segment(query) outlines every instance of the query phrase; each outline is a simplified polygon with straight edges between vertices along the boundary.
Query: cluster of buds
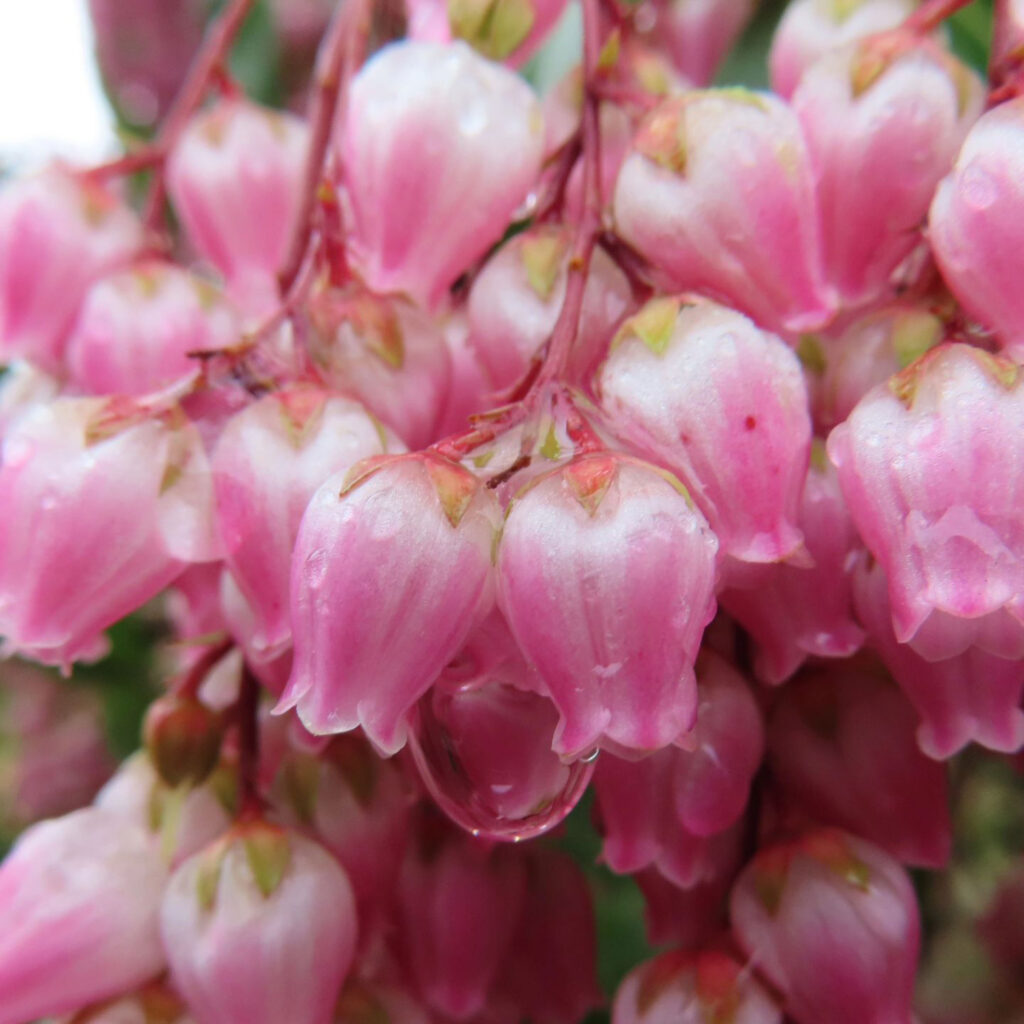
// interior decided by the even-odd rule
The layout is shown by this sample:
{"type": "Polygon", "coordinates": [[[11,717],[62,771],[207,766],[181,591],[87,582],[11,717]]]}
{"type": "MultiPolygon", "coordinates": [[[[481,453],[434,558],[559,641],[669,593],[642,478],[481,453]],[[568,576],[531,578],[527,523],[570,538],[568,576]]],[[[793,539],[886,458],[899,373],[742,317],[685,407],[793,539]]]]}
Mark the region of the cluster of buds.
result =
{"type": "MultiPolygon", "coordinates": [[[[583,62],[542,98],[519,72],[561,19],[566,0],[422,0],[274,5],[297,50],[323,34],[301,113],[260,107],[232,81],[226,58],[253,0],[230,0],[207,30],[187,77],[119,59],[117,33],[138,16],[158,36],[169,15],[93,1],[108,78],[166,115],[151,142],[99,168],[53,165],[0,190],[0,634],[4,653],[69,671],[106,653],[108,627],[155,600],[171,637],[164,692],[146,714],[142,744],[88,806],[27,828],[0,867],[0,1024],[155,1024],[572,1024],[608,1000],[614,1024],[914,1024],[921,921],[907,868],[946,868],[954,842],[945,762],[966,748],[1013,756],[1024,742],[1024,376],[1024,309],[1014,273],[1024,229],[1024,42],[1010,4],[997,21],[991,88],[949,51],[938,28],[957,0],[792,0],[770,52],[773,93],[707,85],[752,12],[749,0],[583,0],[583,62]],[[600,991],[593,892],[583,868],[553,843],[591,785],[602,869],[637,880],[658,954],[600,991]]],[[[999,957],[1013,954],[1011,882],[987,917],[999,957]]],[[[184,3],[172,37],[184,45],[193,26],[184,3]]]]}

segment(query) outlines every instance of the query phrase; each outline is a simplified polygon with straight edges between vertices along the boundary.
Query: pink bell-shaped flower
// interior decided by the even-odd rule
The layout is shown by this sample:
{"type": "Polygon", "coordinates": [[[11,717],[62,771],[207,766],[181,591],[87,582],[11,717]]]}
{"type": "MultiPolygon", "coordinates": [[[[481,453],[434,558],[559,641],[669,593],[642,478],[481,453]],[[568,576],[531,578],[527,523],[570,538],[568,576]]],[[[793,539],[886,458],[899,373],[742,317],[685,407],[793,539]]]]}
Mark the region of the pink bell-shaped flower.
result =
{"type": "Polygon", "coordinates": [[[197,432],[176,408],[157,417],[129,398],[98,399],[60,399],[24,415],[4,438],[0,481],[0,631],[10,648],[51,664],[63,664],[101,652],[101,631],[151,598],[181,572],[187,561],[206,561],[218,555],[212,527],[212,491],[207,464],[197,432]]]}
{"type": "Polygon", "coordinates": [[[293,115],[260,107],[244,98],[225,99],[194,117],[175,146],[166,165],[169,195],[192,243],[227,279],[229,293],[246,314],[260,315],[277,301],[276,275],[287,254],[298,211],[308,142],[306,125],[293,115]]]}
{"type": "Polygon", "coordinates": [[[829,0],[794,0],[786,8],[774,34],[769,60],[772,88],[782,97],[789,98],[797,88],[805,71],[824,55],[850,44],[897,27],[914,9],[916,0],[853,0],[839,4],[829,0]]]}
{"type": "Polygon", "coordinates": [[[519,68],[541,46],[560,18],[566,5],[566,0],[406,0],[409,16],[409,38],[439,43],[463,40],[483,56],[495,61],[502,61],[519,68]]]}
{"type": "Polygon", "coordinates": [[[373,57],[354,78],[337,144],[350,214],[347,240],[353,262],[367,285],[376,292],[405,292],[420,304],[436,304],[450,285],[500,237],[539,173],[543,147],[543,127],[539,104],[528,85],[511,71],[489,62],[462,43],[446,45],[409,41],[391,44],[373,57]]]}
{"type": "Polygon", "coordinates": [[[699,703],[694,750],[678,750],[673,783],[676,815],[684,827],[695,834],[705,836],[720,832],[737,820],[746,806],[751,783],[764,753],[764,730],[760,711],[746,680],[724,658],[706,649],[701,652],[697,666],[699,703]]]}
{"type": "Polygon", "coordinates": [[[370,411],[395,430],[410,448],[422,448],[439,438],[439,424],[452,390],[452,360],[440,325],[428,314],[402,298],[377,296],[364,289],[317,291],[309,304],[313,330],[309,343],[312,358],[326,382],[340,391],[354,392],[370,411]]]}
{"type": "Polygon", "coordinates": [[[952,837],[944,766],[925,757],[916,744],[917,715],[899,691],[878,674],[865,670],[832,668],[799,678],[784,689],[769,721],[769,759],[773,775],[786,795],[795,799],[814,821],[842,827],[879,845],[903,863],[941,869],[949,859],[952,837]]]}
{"type": "MultiPolygon", "coordinates": [[[[853,576],[855,608],[872,644],[922,719],[917,734],[919,746],[930,758],[947,759],[972,741],[997,751],[1014,752],[1024,747],[1024,711],[1020,708],[1024,689],[1024,659],[999,657],[966,636],[969,647],[957,642],[958,653],[939,660],[926,660],[911,645],[899,642],[894,632],[886,576],[880,564],[867,562],[859,566],[853,576]]],[[[933,612],[933,631],[945,639],[960,637],[972,622],[933,612]]]]}
{"type": "Polygon", "coordinates": [[[691,91],[665,100],[643,120],[620,171],[614,195],[614,216],[619,234],[683,290],[701,292],[746,312],[765,329],[795,333],[819,328],[833,316],[835,296],[824,284],[818,210],[812,166],[797,119],[787,105],[773,96],[739,89],[691,91]]]}
{"type": "Polygon", "coordinates": [[[951,173],[940,183],[931,206],[928,229],[932,248],[944,278],[967,312],[997,332],[998,339],[1012,359],[1024,361],[1024,296],[1014,269],[1016,256],[1024,245],[1024,96],[999,105],[982,116],[968,134],[951,173]]]}
{"type": "Polygon", "coordinates": [[[616,994],[612,1011],[612,1024],[717,1024],[726,1020],[732,1024],[782,1024],[782,1012],[763,986],[758,983],[747,968],[725,953],[711,950],[698,953],[675,951],[663,953],[633,969],[622,982],[616,994]]]}
{"type": "Polygon", "coordinates": [[[117,995],[148,980],[164,970],[164,954],[159,935],[159,908],[167,873],[157,849],[143,829],[105,810],[89,808],[35,825],[21,835],[0,869],[0,1024],[16,1024],[79,1008],[84,1004],[117,995]]]}
{"type": "Polygon", "coordinates": [[[0,361],[7,362],[17,356],[28,358],[50,372],[59,370],[66,338],[87,288],[96,278],[126,263],[142,247],[143,231],[133,212],[104,187],[59,166],[6,185],[0,195],[0,361]]]}
{"type": "Polygon", "coordinates": [[[536,1024],[561,1024],[582,1019],[603,1001],[596,977],[597,943],[592,896],[586,878],[575,862],[563,853],[532,843],[525,851],[526,893],[517,931],[512,942],[509,956],[501,971],[498,984],[498,1001],[503,998],[518,1009],[517,1019],[527,1019],[536,1024]]]}
{"type": "Polygon", "coordinates": [[[808,656],[842,658],[852,655],[863,642],[863,631],[854,619],[850,581],[850,555],[862,547],[841,493],[835,469],[826,461],[823,443],[815,440],[796,522],[813,565],[784,563],[761,565],[732,561],[725,563],[718,603],[748,631],[756,644],[754,666],[758,679],[771,685],[781,683],[795,672],[808,656]]]}
{"type": "Polygon", "coordinates": [[[1015,467],[1024,456],[1024,391],[1016,365],[964,344],[938,346],[884,385],[871,390],[827,441],[853,521],[871,551],[887,572],[896,638],[930,659],[949,658],[975,643],[997,655],[1016,658],[1024,656],[1024,521],[1020,518],[1024,477],[1015,467]]]}
{"type": "Polygon", "coordinates": [[[488,1005],[489,993],[510,952],[522,911],[527,878],[522,858],[517,856],[514,848],[501,844],[495,847],[445,827],[442,823],[422,818],[416,831],[420,841],[410,847],[398,886],[398,906],[395,936],[400,958],[425,1003],[444,1018],[468,1022],[488,1005]]]}
{"type": "Polygon", "coordinates": [[[826,433],[846,419],[866,393],[902,370],[942,340],[944,329],[942,320],[923,305],[903,301],[885,305],[855,320],[830,339],[806,340],[801,350],[811,381],[812,407],[817,428],[826,433]]]}
{"type": "Polygon", "coordinates": [[[492,598],[491,553],[501,514],[494,496],[461,466],[428,452],[359,463],[349,474],[332,476],[314,495],[302,521],[293,558],[291,608],[295,656],[293,672],[278,710],[296,706],[303,723],[315,734],[346,732],[359,726],[382,751],[393,754],[405,744],[406,714],[458,651],[480,613],[485,612],[492,598]]]}
{"type": "Polygon", "coordinates": [[[292,639],[288,600],[292,553],[302,517],[313,494],[332,474],[346,471],[363,458],[383,453],[396,445],[359,404],[312,387],[298,385],[274,392],[228,420],[211,458],[220,532],[224,543],[225,561],[253,616],[247,646],[260,663],[271,661],[287,649],[292,639]]]}
{"type": "Polygon", "coordinates": [[[201,786],[170,788],[159,778],[147,753],[140,750],[127,760],[99,792],[94,801],[95,806],[144,829],[158,848],[165,862],[175,867],[224,833],[231,824],[231,809],[223,802],[224,787],[216,788],[217,775],[201,786]]]}
{"type": "Polygon", "coordinates": [[[320,845],[293,832],[257,821],[237,825],[231,832],[182,864],[171,878],[161,909],[161,929],[173,983],[201,1024],[330,1024],[334,1005],[351,963],[356,941],[355,909],[351,888],[343,870],[320,845]]]}
{"type": "Polygon", "coordinates": [[[751,960],[785,996],[785,1011],[798,1024],[913,1024],[911,1005],[920,939],[920,927],[915,896],[908,876],[896,862],[872,844],[835,830],[819,830],[791,843],[762,850],[741,874],[732,893],[731,910],[733,933],[751,960]]]}
{"type": "Polygon", "coordinates": [[[546,685],[561,717],[553,742],[555,752],[571,758],[599,746],[614,750],[655,751],[684,737],[696,722],[697,698],[693,665],[702,632],[714,612],[715,539],[674,478],[645,463],[610,452],[584,455],[533,481],[509,506],[498,557],[501,602],[514,636],[546,685]]]}
{"type": "Polygon", "coordinates": [[[778,338],[762,332],[743,315],[712,303],[685,305],[677,299],[655,298],[623,325],[598,379],[603,404],[616,430],[640,451],[671,469],[683,481],[718,537],[724,554],[749,562],[774,562],[797,553],[803,541],[796,520],[810,453],[811,428],[806,389],[798,359],[778,338]]]}
{"type": "Polygon", "coordinates": [[[689,81],[698,86],[705,86],[711,83],[719,67],[748,22],[755,8],[753,0],[669,0],[660,7],[659,16],[652,33],[656,42],[668,52],[676,69],[689,81]]]}
{"type": "Polygon", "coordinates": [[[72,383],[90,394],[144,394],[167,386],[196,369],[198,364],[188,354],[195,351],[224,349],[240,342],[240,329],[236,314],[214,286],[174,264],[154,260],[143,262],[97,281],[87,294],[66,351],[72,383]]]}
{"type": "Polygon", "coordinates": [[[358,734],[335,738],[319,755],[292,748],[276,771],[273,787],[274,804],[293,827],[308,829],[339,860],[353,888],[360,930],[359,939],[361,948],[374,938],[374,928],[381,923],[390,909],[407,839],[413,796],[412,787],[398,763],[381,759],[358,734]]]}
{"type": "Polygon", "coordinates": [[[739,866],[740,856],[738,850],[735,859],[719,862],[717,873],[710,878],[688,888],[682,888],[667,878],[656,868],[649,868],[633,874],[644,898],[646,929],[649,942],[658,946],[671,945],[692,950],[702,947],[725,931],[726,905],[733,874],[739,866]]]}
{"type": "Polygon", "coordinates": [[[927,215],[936,186],[951,167],[968,129],[981,112],[985,91],[976,75],[935,43],[924,42],[887,60],[869,41],[823,57],[808,70],[792,98],[793,109],[800,122],[817,178],[826,277],[836,288],[844,305],[853,306],[873,301],[886,292],[892,272],[919,242],[919,229],[927,215]]]}
{"type": "MultiPolygon", "coordinates": [[[[570,234],[560,226],[548,225],[531,229],[509,241],[486,264],[473,283],[468,302],[469,342],[477,353],[495,389],[510,387],[524,376],[533,357],[552,334],[565,298],[570,244],[570,234]]],[[[596,367],[606,352],[612,333],[633,302],[628,280],[602,249],[595,250],[584,294],[578,345],[573,347],[569,372],[582,382],[596,367]]]]}

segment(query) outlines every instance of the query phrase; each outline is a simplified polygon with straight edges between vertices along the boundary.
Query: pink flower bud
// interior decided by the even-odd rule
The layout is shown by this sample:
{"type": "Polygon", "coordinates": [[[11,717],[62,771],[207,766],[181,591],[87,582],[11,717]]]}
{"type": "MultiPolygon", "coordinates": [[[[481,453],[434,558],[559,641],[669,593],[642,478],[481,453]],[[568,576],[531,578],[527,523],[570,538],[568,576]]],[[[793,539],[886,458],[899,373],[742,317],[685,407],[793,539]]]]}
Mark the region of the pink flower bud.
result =
{"type": "Polygon", "coordinates": [[[1012,266],[1024,240],[1024,96],[995,107],[978,120],[967,136],[952,172],[942,181],[934,197],[929,218],[929,235],[937,262],[947,283],[969,314],[996,331],[999,340],[1013,359],[1024,358],[1024,295],[1012,266]]]}
{"type": "Polygon", "coordinates": [[[524,857],[527,875],[525,901],[507,962],[503,965],[498,985],[499,993],[518,1009],[517,1019],[527,1019],[536,1024],[557,1024],[582,1020],[590,1010],[603,1003],[596,976],[597,944],[592,898],[586,878],[574,861],[563,853],[531,843],[524,857]]]}
{"type": "Polygon", "coordinates": [[[852,669],[813,673],[784,688],[769,723],[770,768],[786,794],[794,798],[814,821],[845,828],[879,845],[903,863],[940,869],[948,860],[952,846],[945,769],[924,756],[916,746],[917,715],[899,691],[876,674],[852,669]]]}
{"type": "Polygon", "coordinates": [[[354,735],[335,738],[319,756],[293,749],[286,755],[274,779],[275,806],[280,807],[289,824],[310,830],[335,856],[346,872],[355,894],[361,946],[373,938],[374,925],[379,925],[393,903],[395,886],[406,845],[413,796],[409,782],[396,762],[379,759],[364,739],[354,735]]]}
{"type": "Polygon", "coordinates": [[[158,926],[159,905],[167,875],[157,850],[142,829],[104,810],[89,808],[35,825],[22,834],[0,869],[0,1024],[15,1024],[75,1009],[84,1004],[116,995],[140,984],[159,973],[165,964],[158,926]]]}
{"type": "Polygon", "coordinates": [[[246,312],[256,313],[276,295],[275,275],[287,253],[297,214],[307,147],[307,127],[295,116],[263,108],[244,99],[223,100],[194,118],[171,153],[167,166],[168,189],[176,210],[199,253],[226,275],[231,293],[246,312]]]}
{"type": "Polygon", "coordinates": [[[1024,655],[1024,529],[1019,526],[1020,512],[1013,468],[1024,426],[1024,394],[1015,365],[966,345],[941,345],[862,399],[846,422],[832,432],[827,446],[854,521],[866,544],[887,571],[896,637],[930,659],[951,657],[975,642],[1004,658],[1024,655]],[[964,626],[951,633],[928,620],[938,614],[964,626]]]}
{"type": "Polygon", "coordinates": [[[864,634],[853,615],[850,581],[850,560],[852,553],[862,548],[841,493],[835,469],[826,460],[822,443],[816,440],[796,523],[802,533],[812,565],[795,565],[787,562],[759,565],[729,561],[724,565],[724,588],[719,591],[719,604],[749,632],[757,645],[754,665],[758,679],[771,685],[781,683],[795,672],[808,656],[839,658],[850,656],[861,646],[864,634]]]}
{"type": "Polygon", "coordinates": [[[182,864],[170,880],[161,911],[161,929],[174,984],[202,1024],[327,1024],[352,960],[357,932],[352,890],[342,869],[321,846],[298,835],[260,822],[237,825],[234,831],[182,864]]]}
{"type": "Polygon", "coordinates": [[[278,710],[296,706],[306,728],[317,734],[346,732],[361,725],[371,740],[385,753],[394,753],[405,743],[406,714],[457,652],[491,595],[491,552],[500,515],[496,500],[466,469],[432,454],[421,453],[357,465],[347,478],[333,476],[315,494],[301,523],[293,561],[291,605],[295,652],[294,670],[278,710]]]}
{"type": "Polygon", "coordinates": [[[202,3],[194,0],[168,4],[160,0],[88,0],[95,35],[97,55],[104,82],[122,116],[135,126],[152,126],[166,113],[180,88],[191,60],[201,44],[205,12],[202,3]]]}
{"type": "Polygon", "coordinates": [[[580,755],[599,745],[612,750],[652,751],[682,738],[695,723],[697,701],[693,665],[703,628],[713,615],[716,541],[675,480],[648,464],[612,453],[584,455],[532,482],[509,507],[498,559],[501,596],[510,627],[523,650],[544,681],[561,716],[552,747],[564,757],[580,755]]]}
{"type": "Polygon", "coordinates": [[[654,28],[657,42],[666,49],[678,71],[696,86],[710,85],[721,63],[734,44],[753,13],[755,5],[751,0],[668,0],[654,28]]]}
{"type": "Polygon", "coordinates": [[[334,473],[345,471],[361,459],[381,453],[394,446],[380,426],[356,403],[310,387],[294,386],[266,396],[229,420],[219,439],[212,460],[220,532],[223,540],[226,564],[253,614],[248,646],[260,663],[271,661],[286,650],[292,641],[288,597],[292,553],[302,516],[314,492],[334,473]]]}
{"type": "Polygon", "coordinates": [[[226,831],[231,822],[229,805],[234,797],[234,777],[217,772],[205,785],[189,789],[172,790],[162,783],[145,752],[140,751],[127,760],[96,796],[95,805],[140,827],[150,834],[165,861],[173,867],[200,850],[226,831]]]}
{"type": "Polygon", "coordinates": [[[348,240],[352,257],[368,287],[379,292],[403,291],[422,304],[436,304],[456,278],[500,236],[539,172],[543,146],[543,129],[539,105],[530,88],[513,73],[486,60],[461,43],[448,45],[408,41],[389,45],[366,64],[353,80],[338,146],[351,213],[348,240]]]}
{"type": "Polygon", "coordinates": [[[782,1024],[782,1014],[770,996],[745,967],[726,954],[715,951],[696,953],[672,950],[634,968],[622,982],[616,994],[612,1012],[612,1024],[717,1024],[726,1020],[732,1024],[782,1024]]]}
{"type": "Polygon", "coordinates": [[[778,338],[761,331],[742,315],[711,303],[684,305],[678,299],[656,298],[624,324],[601,371],[599,384],[604,408],[612,415],[615,428],[642,452],[669,467],[683,481],[720,540],[724,553],[751,562],[775,562],[798,551],[803,539],[795,524],[809,458],[811,429],[805,384],[798,359],[778,338]]]}
{"type": "Polygon", "coordinates": [[[886,576],[880,564],[862,566],[854,573],[854,596],[857,615],[885,664],[923,720],[916,733],[920,747],[930,757],[945,760],[973,740],[990,749],[1013,753],[1024,745],[1024,712],[1020,707],[1024,689],[1024,661],[1018,658],[1004,659],[971,642],[972,636],[963,636],[963,626],[974,627],[974,622],[934,612],[928,626],[946,643],[953,638],[960,653],[942,660],[926,660],[910,645],[899,642],[894,634],[886,576]]]}
{"type": "MultiPolygon", "coordinates": [[[[470,416],[485,411],[493,404],[490,397],[492,389],[488,376],[468,336],[469,330],[468,318],[463,308],[458,308],[441,325],[451,364],[451,384],[436,434],[440,437],[459,432],[464,429],[470,416]]],[[[2,429],[2,406],[0,406],[0,429],[2,429]]]]}
{"type": "Polygon", "coordinates": [[[106,272],[126,263],[142,244],[142,229],[134,214],[102,186],[60,167],[53,167],[40,174],[8,184],[0,194],[0,360],[5,362],[16,356],[25,357],[52,371],[59,369],[65,341],[88,285],[106,272]]]}
{"type": "Polygon", "coordinates": [[[785,996],[785,1011],[799,1024],[912,1024],[911,1005],[920,938],[917,904],[909,878],[896,862],[873,845],[838,831],[820,830],[792,843],[764,849],[742,873],[733,891],[731,905],[733,932],[753,962],[785,996]]]}
{"type": "Polygon", "coordinates": [[[705,293],[743,311],[768,330],[795,332],[817,329],[830,319],[835,303],[833,292],[824,286],[818,214],[812,167],[797,119],[785,104],[773,96],[737,88],[691,92],[665,100],[642,122],[620,172],[614,198],[614,214],[619,234],[664,272],[679,289],[705,293]]]}
{"type": "Polygon", "coordinates": [[[838,336],[819,345],[819,339],[806,339],[800,352],[821,376],[812,399],[817,425],[826,432],[845,420],[868,391],[902,370],[943,339],[944,325],[938,316],[919,305],[899,302],[875,310],[847,326],[838,336]]]}
{"type": "Polygon", "coordinates": [[[661,946],[669,944],[687,949],[697,949],[706,944],[725,929],[725,907],[733,873],[739,865],[737,856],[737,863],[724,862],[720,864],[718,873],[711,879],[685,889],[676,885],[655,868],[649,868],[634,874],[634,878],[643,895],[648,939],[651,944],[661,946]]]}
{"type": "Polygon", "coordinates": [[[552,737],[558,722],[558,713],[548,698],[520,686],[527,668],[514,662],[497,668],[489,678],[455,690],[441,680],[419,703],[411,748],[421,779],[436,803],[452,820],[474,834],[517,841],[542,834],[561,822],[581,799],[593,772],[593,762],[565,764],[552,749],[552,737]]]}
{"type": "Polygon", "coordinates": [[[916,0],[854,0],[838,4],[831,0],[794,0],[786,8],[774,35],[769,60],[772,86],[775,92],[787,98],[793,94],[806,70],[825,54],[878,33],[896,28],[914,9],[916,0]]]}
{"type": "Polygon", "coordinates": [[[48,673],[13,659],[0,664],[0,828],[9,832],[41,819],[67,813],[88,803],[116,767],[108,751],[99,692],[90,688],[64,685],[48,673]]]}
{"type": "Polygon", "coordinates": [[[217,554],[211,530],[209,473],[197,433],[176,410],[158,418],[130,399],[60,399],[24,415],[4,439],[0,487],[3,528],[0,532],[0,631],[9,646],[50,664],[63,664],[96,653],[101,631],[154,596],[181,571],[185,560],[205,560],[217,554]]]}
{"type": "Polygon", "coordinates": [[[698,660],[698,691],[700,700],[693,750],[678,750],[674,782],[676,813],[681,824],[696,835],[707,836],[722,831],[738,819],[746,806],[751,782],[760,765],[764,750],[764,730],[760,710],[744,678],[720,656],[705,649],[698,660]]]}
{"type": "Polygon", "coordinates": [[[172,264],[149,260],[98,281],[87,294],[75,328],[68,342],[67,361],[74,384],[91,394],[142,394],[160,389],[196,369],[198,364],[187,356],[189,352],[227,348],[241,340],[236,314],[212,285],[172,264]]]}
{"type": "Polygon", "coordinates": [[[409,38],[447,44],[454,39],[463,40],[483,56],[495,61],[504,61],[514,68],[522,65],[543,43],[565,9],[566,0],[406,0],[409,11],[409,38]]]}
{"type": "MultiPolygon", "coordinates": [[[[630,874],[651,866],[679,887],[688,888],[711,882],[721,877],[723,864],[737,864],[739,851],[739,833],[732,826],[712,835],[699,835],[687,828],[681,819],[677,804],[681,787],[684,797],[690,766],[685,761],[694,755],[670,747],[637,762],[626,761],[609,754],[602,754],[598,759],[594,779],[600,825],[604,836],[601,858],[613,872],[630,874]]],[[[742,788],[745,804],[747,778],[742,788]]]]}
{"type": "Polygon", "coordinates": [[[353,391],[375,415],[392,427],[411,448],[425,447],[440,436],[438,427],[451,391],[452,362],[441,328],[432,317],[404,299],[378,297],[365,290],[350,289],[346,291],[326,290],[315,294],[310,304],[310,317],[313,328],[310,344],[312,358],[326,381],[340,391],[353,391]]]}
{"type": "Polygon", "coordinates": [[[493,849],[463,833],[431,835],[427,828],[420,828],[420,848],[410,848],[399,883],[396,938],[401,958],[424,1001],[439,1014],[457,1021],[467,1021],[483,1010],[488,1002],[488,993],[507,958],[519,922],[527,886],[523,860],[504,844],[493,849]]]}
{"type": "Polygon", "coordinates": [[[868,42],[823,57],[808,70],[792,98],[793,109],[800,122],[816,173],[826,274],[845,305],[855,306],[875,300],[886,292],[892,273],[918,242],[920,225],[925,219],[937,184],[950,168],[967,130],[980,113],[985,93],[977,76],[936,44],[924,43],[889,58],[868,42]]]}
{"type": "MultiPolygon", "coordinates": [[[[532,359],[554,330],[565,296],[570,243],[569,232],[557,226],[547,224],[514,237],[491,258],[475,280],[469,298],[469,340],[488,373],[494,389],[510,387],[524,376],[532,359]]],[[[578,343],[573,349],[568,373],[583,381],[603,358],[615,327],[633,303],[629,282],[603,250],[596,249],[585,289],[578,343]]]]}

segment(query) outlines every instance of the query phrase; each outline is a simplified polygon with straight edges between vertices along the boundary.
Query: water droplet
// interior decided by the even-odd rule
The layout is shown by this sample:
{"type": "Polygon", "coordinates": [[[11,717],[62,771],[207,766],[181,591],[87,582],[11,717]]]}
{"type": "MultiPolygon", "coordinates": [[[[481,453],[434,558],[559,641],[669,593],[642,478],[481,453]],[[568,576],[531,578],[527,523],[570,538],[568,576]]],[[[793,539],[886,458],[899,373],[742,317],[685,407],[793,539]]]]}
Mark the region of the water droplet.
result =
{"type": "Polygon", "coordinates": [[[458,128],[463,135],[472,136],[481,134],[486,128],[489,121],[487,105],[478,98],[467,97],[466,103],[458,118],[458,128]]]}
{"type": "Polygon", "coordinates": [[[303,566],[308,587],[314,590],[319,589],[322,585],[326,576],[329,562],[329,552],[325,549],[316,549],[307,556],[303,566]]]}
{"type": "Polygon", "coordinates": [[[597,751],[567,765],[550,748],[559,715],[547,697],[493,680],[481,686],[456,690],[436,687],[418,703],[410,736],[410,747],[422,780],[436,803],[455,823],[475,835],[515,843],[545,833],[563,820],[581,798],[593,773],[597,751]]]}
{"type": "Polygon", "coordinates": [[[976,210],[985,210],[998,199],[998,185],[989,172],[973,163],[965,171],[960,183],[960,187],[964,201],[968,206],[976,210]]]}

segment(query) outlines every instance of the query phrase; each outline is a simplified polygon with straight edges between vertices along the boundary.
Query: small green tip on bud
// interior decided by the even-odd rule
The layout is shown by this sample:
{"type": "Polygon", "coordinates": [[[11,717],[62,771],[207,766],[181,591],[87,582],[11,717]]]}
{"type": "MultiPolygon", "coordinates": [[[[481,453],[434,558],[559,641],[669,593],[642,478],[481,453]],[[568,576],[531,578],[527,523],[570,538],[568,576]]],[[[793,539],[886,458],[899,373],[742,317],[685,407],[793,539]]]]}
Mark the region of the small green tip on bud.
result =
{"type": "Polygon", "coordinates": [[[192,786],[199,785],[209,777],[218,762],[223,731],[220,716],[192,697],[184,697],[172,694],[155,701],[147,713],[143,729],[144,743],[157,773],[162,781],[172,789],[185,784],[192,786]]]}

